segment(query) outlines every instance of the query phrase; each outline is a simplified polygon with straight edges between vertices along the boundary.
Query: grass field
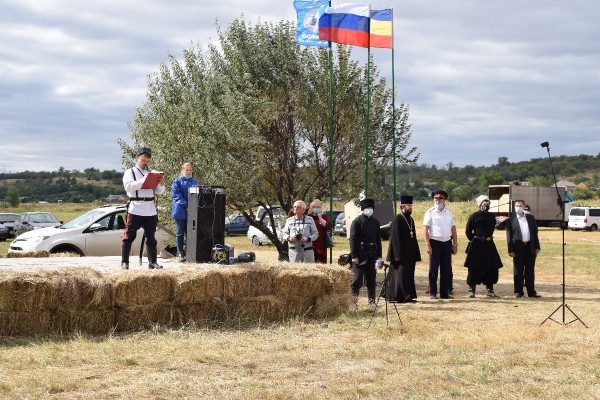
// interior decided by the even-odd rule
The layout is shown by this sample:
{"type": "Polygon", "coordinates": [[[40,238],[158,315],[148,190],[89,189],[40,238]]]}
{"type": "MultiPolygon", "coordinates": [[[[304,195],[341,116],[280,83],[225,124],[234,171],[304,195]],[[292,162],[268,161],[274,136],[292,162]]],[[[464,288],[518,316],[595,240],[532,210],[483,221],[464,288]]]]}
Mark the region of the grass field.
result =
{"type": "MultiPolygon", "coordinates": [[[[157,328],[153,331],[95,337],[86,336],[31,338],[0,338],[0,398],[118,399],[122,398],[183,399],[202,398],[237,399],[408,399],[486,398],[491,399],[600,399],[600,266],[600,232],[565,232],[567,304],[589,328],[577,321],[565,326],[549,321],[539,326],[562,302],[562,232],[557,229],[540,229],[541,249],[536,268],[536,285],[542,299],[515,299],[512,293],[512,264],[507,254],[504,232],[496,232],[496,243],[504,264],[496,290],[499,299],[468,298],[464,263],[466,240],[463,233],[467,215],[475,208],[470,204],[455,204],[459,233],[459,253],[453,258],[455,299],[434,301],[426,298],[427,264],[417,263],[416,281],[420,302],[398,306],[402,324],[390,304],[388,326],[382,301],[369,329],[371,313],[362,297],[358,311],[351,311],[333,320],[320,321],[297,319],[266,325],[258,320],[209,329],[190,326],[175,330],[157,328]]],[[[238,251],[253,250],[261,263],[275,262],[277,255],[272,245],[253,248],[244,236],[226,239],[238,251]]],[[[346,239],[335,237],[334,257],[348,250],[346,239]]],[[[427,203],[416,205],[415,218],[419,222],[427,203]]],[[[562,323],[562,306],[553,318],[562,323]]],[[[574,319],[567,311],[566,322],[574,319]]]]}

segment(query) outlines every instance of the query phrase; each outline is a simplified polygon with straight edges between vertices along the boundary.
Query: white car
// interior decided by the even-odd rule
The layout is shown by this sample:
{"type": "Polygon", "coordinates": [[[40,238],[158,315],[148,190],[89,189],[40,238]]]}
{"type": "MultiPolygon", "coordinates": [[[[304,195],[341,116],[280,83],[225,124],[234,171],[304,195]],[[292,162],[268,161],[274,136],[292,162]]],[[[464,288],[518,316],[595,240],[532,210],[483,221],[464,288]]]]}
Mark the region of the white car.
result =
{"type": "MultiPolygon", "coordinates": [[[[87,212],[58,227],[50,227],[37,229],[23,233],[13,240],[8,251],[14,253],[46,250],[51,253],[62,253],[66,252],[75,253],[81,256],[116,256],[121,255],[121,240],[124,234],[126,215],[126,205],[110,205],[100,207],[87,212]]],[[[169,235],[165,231],[158,229],[156,235],[159,251],[164,248],[169,235]]],[[[138,233],[137,237],[132,246],[132,255],[138,255],[143,232],[142,228],[138,233]]]]}
{"type": "MultiPolygon", "coordinates": [[[[270,240],[264,233],[254,226],[250,226],[248,230],[247,235],[248,239],[250,239],[253,245],[258,246],[265,244],[271,244],[270,240]]],[[[275,229],[280,240],[283,240],[283,226],[279,226],[275,229]]],[[[271,230],[270,224],[267,224],[267,229],[271,230]]]]}

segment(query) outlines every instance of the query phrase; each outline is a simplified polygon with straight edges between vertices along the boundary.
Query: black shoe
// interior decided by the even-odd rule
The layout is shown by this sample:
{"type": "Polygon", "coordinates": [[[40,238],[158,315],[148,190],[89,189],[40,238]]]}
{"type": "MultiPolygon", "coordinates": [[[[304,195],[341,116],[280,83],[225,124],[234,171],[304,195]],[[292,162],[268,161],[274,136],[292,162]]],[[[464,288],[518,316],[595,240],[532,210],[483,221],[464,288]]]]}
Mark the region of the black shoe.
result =
{"type": "Polygon", "coordinates": [[[375,307],[376,303],[375,299],[373,298],[369,298],[368,303],[369,306],[371,307],[375,307]]]}
{"type": "Polygon", "coordinates": [[[436,299],[436,295],[434,294],[430,294],[430,299],[436,299]]]}
{"type": "Polygon", "coordinates": [[[528,297],[533,298],[541,298],[541,295],[540,295],[536,293],[537,294],[529,295],[528,296],[528,297]]]}
{"type": "Polygon", "coordinates": [[[475,289],[469,289],[469,298],[475,298],[475,289]]]}
{"type": "Polygon", "coordinates": [[[524,294],[522,293],[518,293],[514,296],[516,296],[516,298],[523,298],[524,296],[524,294]]]}
{"type": "Polygon", "coordinates": [[[449,289],[448,294],[448,295],[453,296],[454,294],[454,290],[453,288],[449,289]]]}
{"type": "Polygon", "coordinates": [[[127,262],[122,262],[121,265],[121,269],[123,269],[128,270],[129,268],[129,263],[127,262]]]}
{"type": "Polygon", "coordinates": [[[178,256],[178,262],[182,263],[186,262],[186,257],[183,253],[179,253],[178,256]]]}
{"type": "Polygon", "coordinates": [[[441,299],[452,299],[455,297],[451,295],[446,295],[448,296],[440,296],[441,299]]]}
{"type": "Polygon", "coordinates": [[[149,269],[163,269],[163,267],[157,263],[155,262],[153,262],[148,264],[149,269]]]}
{"type": "Polygon", "coordinates": [[[487,297],[493,298],[494,297],[498,297],[494,292],[493,290],[489,289],[488,288],[486,293],[487,297]]]}

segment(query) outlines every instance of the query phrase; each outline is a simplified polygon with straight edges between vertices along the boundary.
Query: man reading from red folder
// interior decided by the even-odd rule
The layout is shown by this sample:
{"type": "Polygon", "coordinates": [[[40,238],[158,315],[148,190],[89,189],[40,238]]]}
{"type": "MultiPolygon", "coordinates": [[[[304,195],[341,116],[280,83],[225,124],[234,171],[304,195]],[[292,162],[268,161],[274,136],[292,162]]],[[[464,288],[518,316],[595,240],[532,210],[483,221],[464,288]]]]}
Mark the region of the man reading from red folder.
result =
{"type": "Polygon", "coordinates": [[[142,227],[146,238],[148,261],[148,267],[151,269],[158,269],[163,268],[157,262],[157,243],[155,235],[158,219],[157,211],[155,203],[155,194],[159,194],[165,192],[165,187],[162,176],[157,177],[156,185],[154,189],[144,189],[144,184],[150,171],[148,167],[151,161],[152,153],[149,148],[141,147],[136,154],[136,166],[125,171],[123,178],[123,184],[129,198],[128,207],[128,216],[124,235],[122,239],[122,256],[121,269],[129,269],[129,258],[132,244],[136,237],[137,231],[142,227]]]}

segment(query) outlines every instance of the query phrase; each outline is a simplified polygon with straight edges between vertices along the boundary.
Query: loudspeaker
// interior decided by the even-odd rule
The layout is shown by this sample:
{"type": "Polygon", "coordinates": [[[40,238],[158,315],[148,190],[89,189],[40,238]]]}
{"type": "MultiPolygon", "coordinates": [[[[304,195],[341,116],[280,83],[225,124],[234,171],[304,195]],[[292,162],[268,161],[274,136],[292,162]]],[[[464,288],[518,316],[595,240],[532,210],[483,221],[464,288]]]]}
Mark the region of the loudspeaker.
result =
{"type": "Polygon", "coordinates": [[[222,187],[212,186],[204,186],[191,188],[188,197],[188,202],[187,215],[188,219],[187,226],[187,240],[186,261],[199,263],[202,262],[211,262],[212,249],[217,245],[224,246],[225,228],[225,192],[222,187]]]}

